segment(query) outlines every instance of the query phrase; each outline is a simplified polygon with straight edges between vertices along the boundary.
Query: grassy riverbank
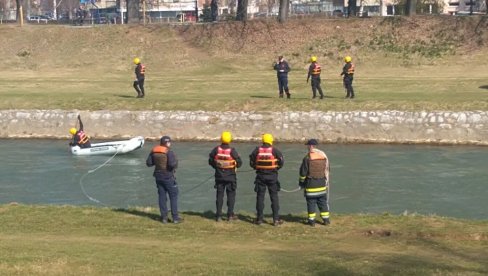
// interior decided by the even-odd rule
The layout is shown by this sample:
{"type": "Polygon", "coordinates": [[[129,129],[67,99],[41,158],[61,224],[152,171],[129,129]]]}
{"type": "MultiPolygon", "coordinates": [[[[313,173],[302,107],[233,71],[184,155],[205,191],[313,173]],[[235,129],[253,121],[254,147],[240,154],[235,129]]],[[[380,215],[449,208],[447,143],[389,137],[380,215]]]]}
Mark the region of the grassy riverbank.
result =
{"type": "Polygon", "coordinates": [[[22,28],[0,24],[0,55],[3,59],[0,65],[0,109],[163,110],[250,110],[305,110],[454,110],[488,110],[488,57],[487,53],[488,33],[484,27],[488,22],[480,17],[465,18],[447,17],[417,17],[412,19],[402,18],[340,19],[314,19],[292,20],[284,25],[266,21],[253,21],[243,25],[237,22],[186,26],[117,26],[82,28],[46,25],[28,25],[22,28]],[[324,101],[311,101],[311,88],[306,82],[308,59],[311,55],[317,55],[323,68],[322,78],[327,97],[324,101]],[[271,65],[278,54],[283,54],[293,68],[289,78],[292,100],[278,100],[276,74],[271,65]],[[345,100],[340,74],[344,55],[351,55],[356,65],[355,85],[357,97],[354,101],[345,100]],[[134,77],[132,59],[137,55],[147,66],[146,99],[136,99],[132,84],[134,77]]]}
{"type": "Polygon", "coordinates": [[[149,208],[116,210],[105,208],[55,206],[28,206],[12,204],[0,206],[0,249],[2,253],[0,260],[0,275],[40,274],[45,275],[155,275],[223,274],[302,275],[306,274],[355,275],[486,275],[488,271],[488,221],[469,221],[437,217],[377,215],[346,215],[334,216],[330,226],[317,225],[314,229],[302,223],[304,214],[284,216],[286,223],[278,228],[268,225],[256,226],[250,223],[252,214],[239,214],[240,221],[216,223],[212,219],[213,213],[184,213],[184,223],[177,225],[164,225],[156,221],[157,211],[149,208]]]}

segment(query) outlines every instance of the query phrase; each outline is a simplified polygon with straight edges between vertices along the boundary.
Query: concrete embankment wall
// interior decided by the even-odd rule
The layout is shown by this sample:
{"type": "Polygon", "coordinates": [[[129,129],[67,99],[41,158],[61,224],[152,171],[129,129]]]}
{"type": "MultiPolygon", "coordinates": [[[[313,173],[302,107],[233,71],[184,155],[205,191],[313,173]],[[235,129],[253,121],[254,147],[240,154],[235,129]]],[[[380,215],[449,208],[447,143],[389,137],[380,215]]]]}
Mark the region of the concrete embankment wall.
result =
{"type": "Polygon", "coordinates": [[[300,141],[313,137],[323,142],[336,143],[415,143],[488,145],[488,111],[473,111],[451,112],[447,111],[431,112],[381,111],[321,112],[316,111],[304,112],[216,112],[194,111],[100,111],[29,110],[2,110],[0,114],[0,138],[69,138],[68,128],[75,127],[76,117],[80,113],[86,132],[96,141],[100,139],[117,139],[141,135],[149,139],[156,139],[163,135],[168,135],[178,140],[217,140],[222,130],[232,131],[235,140],[246,141],[260,139],[260,135],[265,132],[273,134],[276,140],[289,142],[300,141]]]}

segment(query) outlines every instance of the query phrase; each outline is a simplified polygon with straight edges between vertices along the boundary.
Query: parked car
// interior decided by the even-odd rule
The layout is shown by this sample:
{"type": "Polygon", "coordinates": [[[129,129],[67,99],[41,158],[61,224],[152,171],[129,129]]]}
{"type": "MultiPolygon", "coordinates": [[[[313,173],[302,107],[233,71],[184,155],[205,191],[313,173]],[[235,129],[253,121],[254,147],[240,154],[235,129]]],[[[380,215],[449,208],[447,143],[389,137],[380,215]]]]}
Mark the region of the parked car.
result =
{"type": "Polygon", "coordinates": [[[30,16],[26,19],[30,22],[45,23],[47,24],[48,23],[48,19],[46,18],[41,17],[43,16],[30,16]]]}
{"type": "Polygon", "coordinates": [[[338,9],[336,11],[335,9],[332,13],[332,16],[339,17],[343,17],[344,15],[343,11],[338,9]]]}

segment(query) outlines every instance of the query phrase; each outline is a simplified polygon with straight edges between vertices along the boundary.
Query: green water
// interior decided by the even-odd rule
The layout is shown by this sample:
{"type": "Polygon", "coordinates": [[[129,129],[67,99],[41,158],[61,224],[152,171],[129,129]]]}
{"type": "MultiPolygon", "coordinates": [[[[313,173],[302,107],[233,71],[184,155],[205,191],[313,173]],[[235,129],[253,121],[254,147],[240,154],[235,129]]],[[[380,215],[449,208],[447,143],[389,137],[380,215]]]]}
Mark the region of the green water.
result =
{"type": "MultiPolygon", "coordinates": [[[[327,153],[331,161],[331,184],[330,205],[332,213],[407,213],[433,214],[463,218],[488,219],[488,147],[451,146],[379,145],[322,145],[321,149],[327,153]]],[[[76,157],[70,154],[66,141],[52,140],[8,140],[0,140],[0,204],[15,202],[27,204],[52,204],[93,205],[118,207],[141,206],[157,206],[157,194],[152,174],[152,169],[145,166],[145,160],[154,143],[149,141],[144,148],[127,155],[118,155],[105,165],[101,167],[111,156],[76,157]]],[[[172,146],[180,161],[177,179],[180,189],[180,209],[186,211],[215,211],[215,195],[212,170],[207,164],[208,154],[216,143],[182,143],[175,141],[172,146]]],[[[255,194],[253,190],[254,172],[250,170],[248,156],[257,144],[235,143],[235,147],[245,163],[238,173],[238,189],[236,209],[255,212],[255,194]]],[[[299,166],[306,151],[305,146],[297,144],[275,144],[285,155],[285,166],[280,172],[280,180],[285,191],[297,188],[299,166]]],[[[305,201],[301,192],[288,193],[280,192],[281,213],[300,213],[306,210],[305,201]]],[[[270,213],[270,202],[267,196],[265,212],[270,213]]]]}

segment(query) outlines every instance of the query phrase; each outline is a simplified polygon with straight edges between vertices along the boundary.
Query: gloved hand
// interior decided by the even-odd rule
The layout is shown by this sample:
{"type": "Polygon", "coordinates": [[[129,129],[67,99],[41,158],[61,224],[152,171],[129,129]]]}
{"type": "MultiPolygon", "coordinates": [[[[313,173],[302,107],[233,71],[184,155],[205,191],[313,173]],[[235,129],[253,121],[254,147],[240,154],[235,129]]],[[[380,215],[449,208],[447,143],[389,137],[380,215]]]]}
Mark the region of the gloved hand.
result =
{"type": "Polygon", "coordinates": [[[300,190],[302,190],[304,187],[304,183],[300,182],[298,184],[300,190]]]}

